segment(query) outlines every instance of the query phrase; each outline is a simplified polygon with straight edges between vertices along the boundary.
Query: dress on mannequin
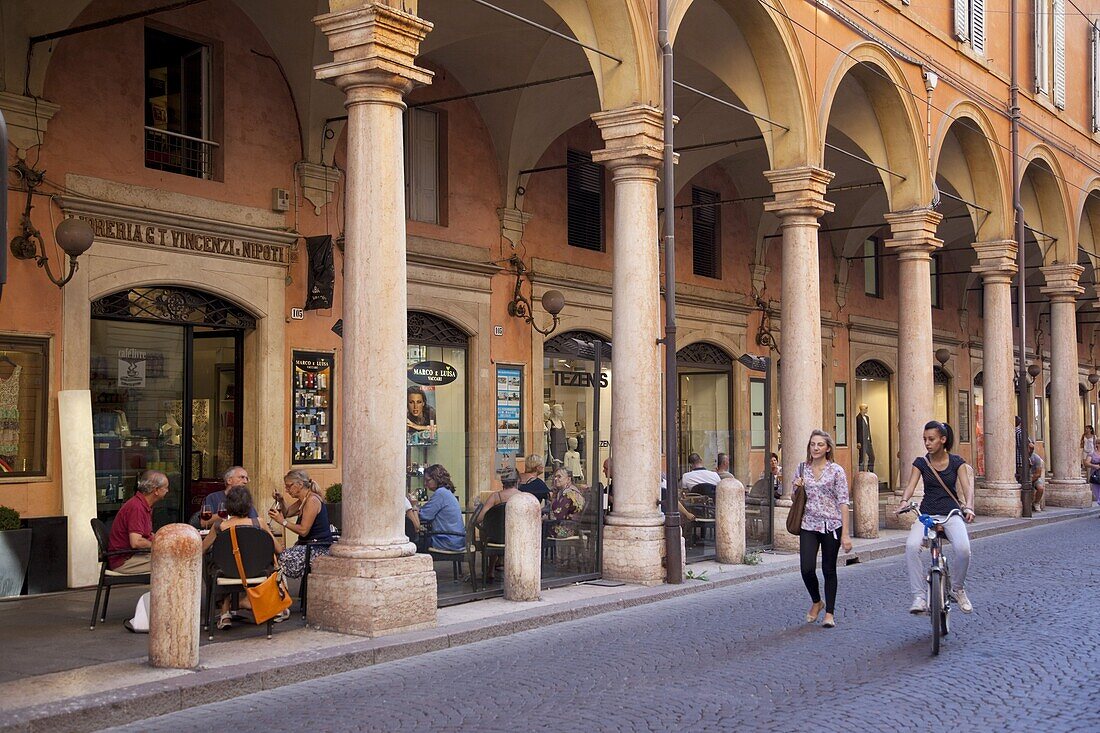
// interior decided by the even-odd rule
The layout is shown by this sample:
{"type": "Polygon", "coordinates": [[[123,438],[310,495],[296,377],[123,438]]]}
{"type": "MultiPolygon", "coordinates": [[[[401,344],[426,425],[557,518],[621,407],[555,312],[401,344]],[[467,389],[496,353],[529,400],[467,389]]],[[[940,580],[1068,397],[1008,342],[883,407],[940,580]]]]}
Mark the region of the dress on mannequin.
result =
{"type": "Polygon", "coordinates": [[[570,471],[575,481],[583,482],[584,480],[582,463],[579,452],[577,450],[578,443],[577,438],[571,437],[567,439],[568,449],[565,454],[564,459],[564,467],[570,471]]]}
{"type": "Polygon", "coordinates": [[[563,461],[567,448],[567,439],[566,430],[563,413],[563,407],[559,404],[554,404],[551,410],[551,416],[548,429],[550,454],[552,461],[563,461]]]}

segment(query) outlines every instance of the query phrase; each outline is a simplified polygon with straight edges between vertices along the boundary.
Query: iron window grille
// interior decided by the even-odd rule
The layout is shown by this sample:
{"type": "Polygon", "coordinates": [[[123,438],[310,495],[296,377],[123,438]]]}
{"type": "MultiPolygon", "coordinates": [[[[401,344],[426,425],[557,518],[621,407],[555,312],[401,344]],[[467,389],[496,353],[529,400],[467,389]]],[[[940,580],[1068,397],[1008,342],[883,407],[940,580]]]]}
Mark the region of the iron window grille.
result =
{"type": "Polygon", "coordinates": [[[173,287],[147,287],[143,288],[133,288],[108,295],[93,302],[91,308],[92,317],[106,319],[165,323],[251,330],[256,327],[256,319],[240,307],[215,295],[187,288],[173,287]]]}

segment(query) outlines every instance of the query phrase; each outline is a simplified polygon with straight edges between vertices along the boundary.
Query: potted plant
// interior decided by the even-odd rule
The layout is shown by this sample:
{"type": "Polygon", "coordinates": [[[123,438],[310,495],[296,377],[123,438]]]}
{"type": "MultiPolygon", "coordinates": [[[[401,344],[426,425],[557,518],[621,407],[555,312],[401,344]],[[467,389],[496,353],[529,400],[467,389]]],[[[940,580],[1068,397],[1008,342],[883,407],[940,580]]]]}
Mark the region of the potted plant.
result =
{"type": "Polygon", "coordinates": [[[0,506],[0,597],[17,596],[21,593],[28,566],[30,551],[32,530],[21,528],[19,512],[9,507],[0,506]]]}
{"type": "Polygon", "coordinates": [[[335,526],[339,530],[342,526],[341,501],[342,503],[342,483],[334,483],[325,489],[325,497],[329,520],[330,524],[335,526]]]}

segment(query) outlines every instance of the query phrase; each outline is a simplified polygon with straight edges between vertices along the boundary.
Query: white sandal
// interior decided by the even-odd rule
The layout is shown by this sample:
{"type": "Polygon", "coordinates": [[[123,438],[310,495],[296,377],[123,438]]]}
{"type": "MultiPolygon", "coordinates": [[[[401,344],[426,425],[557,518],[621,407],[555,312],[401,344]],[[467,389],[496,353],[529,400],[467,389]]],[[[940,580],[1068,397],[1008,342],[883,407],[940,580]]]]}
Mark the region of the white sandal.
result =
{"type": "Polygon", "coordinates": [[[217,630],[224,630],[232,627],[232,617],[231,613],[227,612],[222,614],[221,615],[217,623],[217,630]]]}

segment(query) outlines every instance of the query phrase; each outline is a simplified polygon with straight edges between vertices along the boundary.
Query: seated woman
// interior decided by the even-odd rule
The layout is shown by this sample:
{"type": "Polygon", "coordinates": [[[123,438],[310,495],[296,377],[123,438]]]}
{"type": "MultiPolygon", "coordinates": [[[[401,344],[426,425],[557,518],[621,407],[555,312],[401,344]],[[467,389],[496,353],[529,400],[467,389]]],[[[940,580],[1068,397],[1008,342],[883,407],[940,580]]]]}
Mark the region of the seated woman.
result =
{"type": "MultiPolygon", "coordinates": [[[[512,498],[521,493],[518,487],[519,476],[515,469],[507,469],[501,476],[502,489],[492,493],[475,514],[473,520],[476,524],[480,525],[491,509],[496,506],[503,506],[512,498]]],[[[490,563],[486,576],[486,582],[494,582],[494,575],[498,566],[504,559],[497,557],[494,562],[490,563]]]]}
{"type": "Polygon", "coordinates": [[[556,469],[551,478],[552,489],[550,497],[549,517],[552,521],[548,536],[560,539],[576,536],[578,532],[577,519],[583,510],[586,502],[583,494],[573,483],[573,478],[571,472],[563,467],[556,469]]]}
{"type": "Polygon", "coordinates": [[[424,476],[425,488],[433,493],[425,504],[419,509],[418,516],[421,525],[429,522],[433,525],[430,533],[422,533],[417,544],[417,551],[423,553],[432,547],[444,550],[460,551],[465,548],[465,527],[463,522],[461,508],[456,497],[452,479],[448,471],[440,464],[432,464],[426,469],[424,476]]]}
{"type": "Polygon", "coordinates": [[[311,554],[314,558],[330,554],[330,546],[333,541],[327,510],[317,483],[310,478],[307,472],[301,469],[296,469],[287,473],[284,479],[284,486],[293,501],[288,504],[283,495],[277,489],[272,493],[277,505],[268,511],[270,519],[299,535],[298,543],[279,552],[279,560],[287,577],[300,578],[305,570],[306,544],[319,543],[312,547],[311,554]],[[295,517],[297,521],[289,521],[287,517],[295,517]]]}
{"type": "MultiPolygon", "coordinates": [[[[229,515],[227,519],[215,522],[207,536],[203,539],[202,548],[204,553],[209,551],[218,535],[227,531],[234,526],[251,526],[271,534],[269,529],[260,524],[259,520],[250,516],[254,509],[251,495],[245,486],[234,486],[226,490],[224,504],[229,515]]],[[[233,595],[240,594],[240,606],[243,610],[250,608],[247,594],[241,594],[239,590],[216,591],[215,600],[221,611],[217,626],[220,631],[232,626],[232,618],[230,603],[233,595]]],[[[276,622],[284,620],[290,613],[285,611],[284,615],[274,618],[276,622]]]]}

